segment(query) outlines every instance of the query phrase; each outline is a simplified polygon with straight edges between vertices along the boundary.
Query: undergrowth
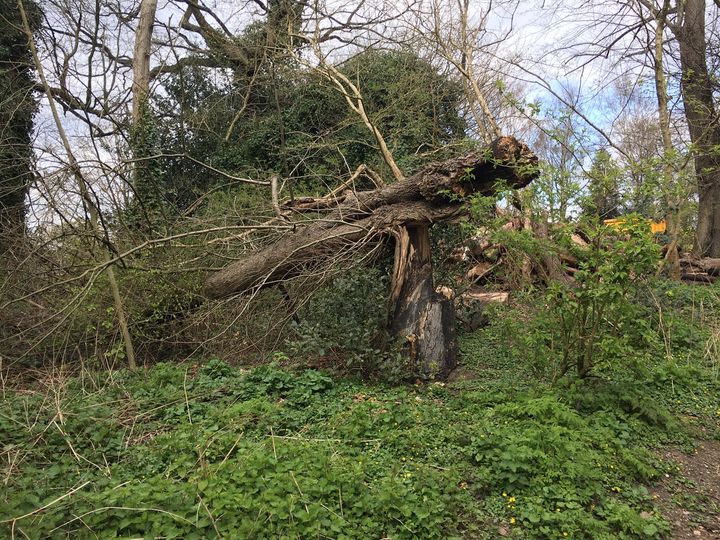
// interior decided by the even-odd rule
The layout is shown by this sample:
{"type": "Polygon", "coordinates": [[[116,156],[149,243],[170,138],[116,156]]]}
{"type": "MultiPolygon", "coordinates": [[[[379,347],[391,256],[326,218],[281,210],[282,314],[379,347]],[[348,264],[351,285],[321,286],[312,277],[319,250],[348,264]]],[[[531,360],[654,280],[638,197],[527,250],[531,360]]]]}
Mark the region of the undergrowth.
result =
{"type": "Polygon", "coordinates": [[[491,326],[462,337],[464,381],[396,387],[353,380],[314,370],[289,371],[274,364],[245,371],[216,359],[197,364],[159,364],[143,372],[82,372],[71,377],[60,371],[47,374],[30,388],[7,390],[0,406],[3,493],[0,499],[0,527],[4,536],[19,538],[498,538],[660,538],[670,529],[646,489],[662,474],[673,472],[652,450],[666,444],[690,446],[699,428],[715,436],[720,408],[714,356],[706,354],[711,332],[701,318],[715,316],[718,303],[709,291],[662,284],[645,301],[657,339],[621,340],[622,346],[603,346],[593,377],[554,377],[553,363],[562,360],[552,348],[549,316],[543,316],[543,297],[531,296],[493,316],[491,326]]]}

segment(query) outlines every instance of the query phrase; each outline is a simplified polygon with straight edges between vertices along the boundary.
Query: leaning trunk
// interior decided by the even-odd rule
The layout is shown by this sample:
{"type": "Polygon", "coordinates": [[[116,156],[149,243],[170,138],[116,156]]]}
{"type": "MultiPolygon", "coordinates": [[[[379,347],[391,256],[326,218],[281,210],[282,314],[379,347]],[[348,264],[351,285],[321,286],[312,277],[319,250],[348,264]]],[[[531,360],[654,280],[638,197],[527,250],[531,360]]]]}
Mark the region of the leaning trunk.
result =
{"type": "Polygon", "coordinates": [[[537,159],[524,144],[510,137],[502,137],[484,149],[443,162],[430,164],[414,175],[371,191],[355,192],[349,190],[331,197],[295,199],[275,208],[288,231],[274,243],[250,254],[209,277],[205,285],[208,296],[218,298],[249,292],[298,278],[304,281],[325,275],[335,262],[351,258],[390,235],[396,237],[396,253],[390,301],[390,332],[402,339],[410,358],[421,375],[430,378],[443,378],[456,366],[457,352],[453,299],[436,292],[433,281],[429,229],[433,223],[457,220],[468,213],[467,199],[476,194],[487,196],[495,192],[498,184],[521,188],[537,176],[537,159]],[[290,218],[295,212],[325,212],[323,219],[291,222],[290,218]]]}

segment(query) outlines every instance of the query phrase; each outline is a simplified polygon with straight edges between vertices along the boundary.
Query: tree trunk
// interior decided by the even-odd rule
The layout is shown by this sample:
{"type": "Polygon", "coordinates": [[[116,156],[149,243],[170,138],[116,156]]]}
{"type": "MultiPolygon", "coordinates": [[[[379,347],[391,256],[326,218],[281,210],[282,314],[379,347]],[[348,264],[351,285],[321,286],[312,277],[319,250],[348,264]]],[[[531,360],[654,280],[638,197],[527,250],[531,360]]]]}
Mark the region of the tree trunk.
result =
{"type": "Polygon", "coordinates": [[[435,291],[433,277],[428,223],[401,228],[397,234],[394,271],[390,297],[391,307],[391,317],[390,330],[393,335],[405,339],[410,361],[421,376],[428,379],[434,378],[445,379],[457,364],[458,348],[455,327],[455,312],[453,299],[435,291]]]}
{"type": "Polygon", "coordinates": [[[422,377],[444,379],[456,365],[458,352],[453,299],[436,292],[433,280],[429,228],[435,222],[453,220],[467,214],[466,198],[475,193],[487,195],[492,194],[499,179],[512,187],[524,187],[537,176],[537,159],[525,145],[510,137],[502,137],[487,148],[469,155],[430,165],[411,177],[371,191],[355,193],[349,190],[336,197],[296,199],[288,205],[295,211],[328,209],[329,213],[321,220],[298,223],[275,243],[253,253],[211,276],[206,283],[206,292],[210,297],[219,298],[281,283],[296,276],[306,280],[325,273],[335,259],[352,257],[354,253],[390,234],[396,237],[395,264],[390,296],[390,332],[405,340],[409,357],[422,377]]]}
{"type": "Polygon", "coordinates": [[[662,9],[656,17],[654,62],[655,83],[659,122],[663,145],[663,175],[662,190],[665,198],[667,228],[670,241],[665,258],[661,264],[659,272],[667,265],[671,279],[680,280],[680,270],[678,248],[678,241],[680,229],[679,216],[679,204],[673,188],[674,178],[674,168],[671,158],[674,150],[670,128],[670,116],[668,108],[669,102],[664,64],[664,39],[667,16],[670,5],[670,0],[664,0],[662,9]]]}
{"type": "MultiPolygon", "coordinates": [[[[541,259],[546,284],[556,281],[567,283],[569,279],[563,267],[563,262],[558,254],[549,249],[545,249],[541,259]]],[[[542,212],[533,227],[535,235],[540,241],[550,241],[550,232],[548,223],[549,219],[547,212],[542,212]]]]}
{"type": "Polygon", "coordinates": [[[136,32],[132,65],[133,69],[132,102],[132,118],[133,126],[137,128],[141,120],[142,111],[149,92],[151,40],[157,6],[157,0],[142,0],[139,9],[139,20],[136,32]]]}
{"type": "MultiPolygon", "coordinates": [[[[4,252],[17,246],[17,241],[25,237],[26,230],[26,200],[33,177],[33,153],[31,141],[33,128],[33,117],[38,108],[38,101],[33,92],[35,84],[32,69],[32,57],[25,34],[16,24],[19,13],[13,2],[3,3],[3,14],[0,18],[0,31],[2,35],[0,49],[0,94],[2,98],[0,109],[0,256],[5,256],[4,252]]],[[[36,31],[41,18],[40,8],[31,0],[28,4],[30,32],[36,31]]]]}
{"type": "MultiPolygon", "coordinates": [[[[698,212],[698,221],[696,231],[696,245],[695,252],[700,256],[717,258],[720,257],[720,171],[716,170],[712,173],[708,173],[707,176],[713,176],[715,184],[707,182],[700,185],[698,212]]],[[[696,158],[696,168],[698,165],[696,158]]]]}
{"type": "Polygon", "coordinates": [[[63,125],[51,90],[46,78],[42,64],[36,48],[32,32],[22,0],[17,0],[23,28],[26,34],[35,67],[46,94],[53,118],[67,156],[69,168],[77,182],[78,190],[89,216],[89,228],[93,235],[93,243],[102,241],[105,245],[104,258],[107,264],[105,268],[113,297],[115,309],[123,338],[129,368],[134,370],[137,366],[133,343],[131,338],[123,305],[113,267],[110,262],[114,254],[110,250],[110,239],[100,223],[100,209],[94,198],[70,145],[69,139],[63,125]]]}
{"type": "Polygon", "coordinates": [[[679,26],[675,25],[671,27],[679,43],[682,74],[681,84],[684,108],[695,156],[694,162],[698,184],[699,204],[695,251],[698,256],[720,257],[720,156],[717,149],[720,144],[720,132],[714,107],[712,86],[707,66],[705,28],[705,0],[685,0],[684,5],[684,14],[679,26]]]}
{"type": "Polygon", "coordinates": [[[307,209],[313,211],[330,210],[321,220],[299,222],[288,226],[293,232],[284,234],[277,242],[251,254],[209,277],[206,283],[206,294],[212,298],[221,298],[267,286],[298,276],[310,276],[314,270],[326,268],[342,250],[358,249],[405,226],[412,226],[456,219],[468,212],[463,202],[471,194],[491,195],[494,191],[496,183],[501,180],[511,187],[522,188],[537,176],[537,158],[525,145],[510,137],[502,137],[485,149],[440,163],[433,163],[407,179],[371,191],[353,192],[349,190],[335,198],[299,199],[287,205],[297,212],[307,209]]]}

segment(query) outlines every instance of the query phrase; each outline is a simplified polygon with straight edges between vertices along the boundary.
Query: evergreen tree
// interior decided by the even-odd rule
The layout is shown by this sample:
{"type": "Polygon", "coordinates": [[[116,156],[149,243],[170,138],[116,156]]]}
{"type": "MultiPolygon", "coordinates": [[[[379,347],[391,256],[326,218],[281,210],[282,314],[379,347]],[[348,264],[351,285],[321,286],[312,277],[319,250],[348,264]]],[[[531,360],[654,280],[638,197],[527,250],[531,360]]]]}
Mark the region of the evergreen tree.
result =
{"type": "Polygon", "coordinates": [[[622,214],[622,204],[619,189],[620,170],[606,149],[601,149],[595,155],[591,169],[588,173],[588,195],[583,202],[583,212],[587,215],[594,215],[602,219],[614,219],[622,214]]]}

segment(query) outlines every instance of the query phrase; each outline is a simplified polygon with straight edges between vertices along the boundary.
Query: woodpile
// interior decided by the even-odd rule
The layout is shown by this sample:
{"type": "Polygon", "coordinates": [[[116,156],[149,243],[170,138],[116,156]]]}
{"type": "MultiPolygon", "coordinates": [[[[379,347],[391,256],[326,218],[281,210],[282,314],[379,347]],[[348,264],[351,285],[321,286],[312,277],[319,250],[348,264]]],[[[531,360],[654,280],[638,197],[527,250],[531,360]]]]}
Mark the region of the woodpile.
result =
{"type": "Polygon", "coordinates": [[[686,282],[711,284],[717,281],[720,277],[720,258],[693,258],[688,256],[680,259],[681,273],[681,279],[686,282]]]}
{"type": "MultiPolygon", "coordinates": [[[[519,261],[516,253],[512,253],[508,246],[493,242],[490,228],[482,228],[460,248],[454,253],[452,260],[466,265],[464,280],[465,285],[476,287],[485,285],[513,287],[520,284],[538,281],[546,283],[552,280],[572,282],[573,276],[580,270],[580,261],[577,256],[590,246],[585,237],[578,232],[571,234],[570,240],[575,249],[561,250],[550,240],[549,227],[547,221],[532,222],[532,231],[539,242],[547,241],[547,250],[532,260],[519,261]]],[[[680,279],[686,283],[699,284],[714,284],[720,277],[720,258],[696,258],[687,254],[680,259],[680,279]]],[[[513,216],[500,227],[501,231],[522,230],[524,226],[519,216],[513,216]]],[[[667,246],[663,246],[661,253],[662,257],[666,256],[667,246]]]]}
{"type": "MultiPolygon", "coordinates": [[[[465,285],[478,286],[494,283],[506,284],[511,287],[521,285],[521,282],[541,281],[546,283],[552,280],[569,281],[578,269],[579,265],[578,257],[569,252],[558,251],[549,237],[549,227],[547,222],[535,222],[530,225],[535,238],[546,246],[539,255],[531,260],[528,256],[492,240],[492,231],[488,228],[481,228],[460,248],[456,250],[451,259],[457,262],[461,262],[467,266],[464,277],[465,285]]],[[[519,217],[508,217],[508,221],[500,226],[500,231],[522,230],[525,226],[519,217]]],[[[572,234],[572,242],[580,249],[585,249],[588,245],[580,234],[572,234]]]]}

